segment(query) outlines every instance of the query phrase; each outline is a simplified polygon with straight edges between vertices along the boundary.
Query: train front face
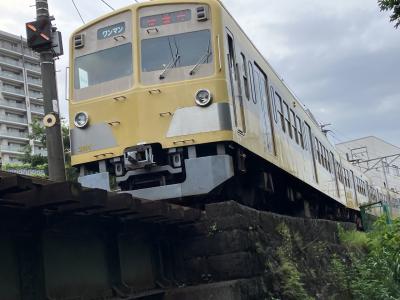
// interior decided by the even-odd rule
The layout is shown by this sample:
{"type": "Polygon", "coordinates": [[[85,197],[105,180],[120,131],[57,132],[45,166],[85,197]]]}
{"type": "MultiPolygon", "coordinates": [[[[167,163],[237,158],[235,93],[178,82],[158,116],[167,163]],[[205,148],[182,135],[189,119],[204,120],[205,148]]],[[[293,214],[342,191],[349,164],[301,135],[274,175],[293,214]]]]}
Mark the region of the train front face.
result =
{"type": "Polygon", "coordinates": [[[116,188],[142,198],[153,200],[206,194],[233,176],[232,158],[226,154],[222,142],[232,140],[232,128],[223,54],[222,31],[219,2],[214,0],[192,3],[180,1],[160,0],[136,5],[114,12],[83,27],[71,36],[70,95],[70,115],[72,164],[79,169],[80,176],[79,180],[84,186],[110,189],[110,177],[116,188]]]}

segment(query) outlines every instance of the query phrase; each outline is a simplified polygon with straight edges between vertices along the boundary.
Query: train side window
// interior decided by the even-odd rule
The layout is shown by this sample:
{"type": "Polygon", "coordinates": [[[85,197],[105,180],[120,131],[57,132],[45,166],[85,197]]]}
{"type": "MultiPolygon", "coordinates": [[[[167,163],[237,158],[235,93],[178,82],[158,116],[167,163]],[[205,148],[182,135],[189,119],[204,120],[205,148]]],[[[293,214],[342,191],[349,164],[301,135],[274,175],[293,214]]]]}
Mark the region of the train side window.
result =
{"type": "Polygon", "coordinates": [[[284,101],[283,102],[284,110],[284,114],[286,122],[286,127],[288,131],[290,138],[293,138],[292,130],[291,125],[291,120],[290,115],[289,108],[288,104],[284,101]]]}
{"type": "Polygon", "coordinates": [[[311,144],[310,146],[311,141],[311,137],[309,135],[310,129],[309,125],[305,122],[304,123],[303,129],[304,143],[304,148],[306,151],[311,150],[311,144]]]}
{"type": "Polygon", "coordinates": [[[275,122],[277,123],[278,122],[277,109],[275,95],[275,94],[272,84],[270,87],[270,92],[272,103],[273,108],[272,106],[272,108],[275,122]]]}
{"type": "Polygon", "coordinates": [[[324,147],[325,161],[325,166],[328,171],[330,171],[329,168],[330,170],[329,163],[329,158],[327,149],[324,147]]]}
{"type": "Polygon", "coordinates": [[[350,173],[349,169],[348,171],[347,169],[347,183],[349,188],[351,188],[350,173]]]}
{"type": "Polygon", "coordinates": [[[324,153],[324,155],[325,169],[329,170],[327,169],[329,169],[328,166],[328,152],[325,147],[325,146],[322,145],[322,150],[324,153]]]}
{"type": "Polygon", "coordinates": [[[256,95],[255,84],[254,71],[253,65],[249,60],[248,64],[249,72],[250,83],[252,98],[254,103],[256,103],[256,95]]]}
{"type": "Polygon", "coordinates": [[[321,142],[320,147],[321,153],[322,159],[321,157],[322,161],[322,164],[325,169],[327,169],[326,160],[326,152],[325,148],[322,144],[321,142]]]}
{"type": "Polygon", "coordinates": [[[275,100],[277,111],[278,112],[281,125],[281,127],[284,133],[286,131],[285,128],[285,123],[283,111],[283,102],[280,96],[276,91],[275,94],[276,97],[274,97],[276,101],[275,100]]]}
{"type": "Polygon", "coordinates": [[[320,149],[319,150],[320,145],[319,141],[315,136],[315,148],[316,152],[317,156],[316,154],[319,163],[322,164],[321,160],[320,149]]]}
{"type": "Polygon", "coordinates": [[[348,170],[346,170],[347,179],[348,187],[351,188],[350,179],[350,171],[348,170]]]}
{"type": "Polygon", "coordinates": [[[331,174],[331,162],[329,154],[329,152],[325,147],[326,155],[327,165],[327,169],[331,174]]]}
{"type": "Polygon", "coordinates": [[[344,169],[342,166],[340,170],[341,172],[341,176],[342,180],[340,181],[344,184],[342,185],[345,185],[345,176],[344,169]]]}
{"type": "Polygon", "coordinates": [[[330,156],[330,153],[327,149],[328,163],[328,168],[330,173],[332,174],[334,173],[333,170],[333,164],[332,153],[330,156]]]}
{"type": "Polygon", "coordinates": [[[245,91],[245,93],[247,100],[250,100],[250,94],[249,81],[248,76],[247,61],[245,56],[242,52],[241,54],[242,61],[243,73],[243,80],[245,91]]]}
{"type": "Polygon", "coordinates": [[[342,168],[339,162],[336,161],[337,171],[339,180],[343,185],[343,175],[342,168]]]}
{"type": "Polygon", "coordinates": [[[328,168],[328,170],[330,173],[334,173],[332,171],[332,162],[330,154],[329,156],[329,152],[327,149],[328,168]]]}
{"type": "Polygon", "coordinates": [[[305,149],[303,133],[302,123],[299,117],[297,115],[296,117],[297,127],[298,133],[300,144],[303,149],[305,149]]]}
{"type": "Polygon", "coordinates": [[[294,135],[296,143],[299,144],[298,128],[297,127],[296,115],[294,111],[291,108],[290,113],[291,111],[292,123],[293,135],[294,135]]]}
{"type": "Polygon", "coordinates": [[[318,139],[316,140],[317,146],[317,150],[319,154],[318,157],[319,155],[319,162],[323,167],[323,153],[322,149],[321,144],[318,139]]]}
{"type": "MultiPolygon", "coordinates": [[[[230,68],[233,70],[235,70],[236,60],[235,62],[235,57],[234,42],[232,37],[228,34],[228,40],[229,56],[228,54],[230,68]]],[[[231,72],[233,73],[235,77],[234,79],[237,80],[237,76],[236,72],[231,72]]]]}
{"type": "Polygon", "coordinates": [[[255,105],[261,98],[260,95],[260,81],[259,74],[256,69],[257,68],[253,68],[253,76],[254,94],[253,101],[255,105]]]}

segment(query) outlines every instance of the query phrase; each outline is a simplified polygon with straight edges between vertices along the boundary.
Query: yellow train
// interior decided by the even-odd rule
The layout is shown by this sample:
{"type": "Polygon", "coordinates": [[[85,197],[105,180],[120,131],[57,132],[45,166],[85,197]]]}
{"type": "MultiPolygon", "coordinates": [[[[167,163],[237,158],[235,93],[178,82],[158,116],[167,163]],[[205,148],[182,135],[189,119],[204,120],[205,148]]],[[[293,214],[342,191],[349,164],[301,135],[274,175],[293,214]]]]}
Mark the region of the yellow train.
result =
{"type": "Polygon", "coordinates": [[[220,1],[216,0],[186,1],[156,0],[129,6],[101,17],[75,31],[71,37],[70,52],[70,99],[72,163],[80,169],[80,182],[86,186],[110,189],[110,179],[118,189],[149,200],[170,199],[184,199],[207,195],[208,201],[220,196],[238,198],[247,204],[279,212],[303,213],[308,216],[328,216],[353,218],[359,206],[372,201],[389,201],[389,193],[371,186],[369,179],[344,160],[329,142],[312,116],[292,94],[269,64],[257,50],[220,1]]]}

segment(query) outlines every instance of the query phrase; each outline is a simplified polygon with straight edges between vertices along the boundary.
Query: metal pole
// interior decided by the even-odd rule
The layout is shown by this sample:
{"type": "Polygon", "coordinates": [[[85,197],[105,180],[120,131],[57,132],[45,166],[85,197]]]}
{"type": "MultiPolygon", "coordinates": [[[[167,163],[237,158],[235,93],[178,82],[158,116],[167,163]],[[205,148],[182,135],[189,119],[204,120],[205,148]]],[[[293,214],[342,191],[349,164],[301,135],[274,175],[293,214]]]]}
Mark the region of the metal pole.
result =
{"type": "MultiPolygon", "coordinates": [[[[40,52],[41,67],[43,87],[43,94],[45,118],[49,118],[52,114],[55,117],[56,121],[53,126],[46,126],[46,143],[48,154],[48,167],[50,180],[62,182],[62,181],[66,181],[65,169],[64,152],[62,140],[61,123],[60,121],[56,79],[55,64],[52,49],[40,52]]],[[[36,4],[37,20],[50,18],[47,0],[36,0],[36,4]]],[[[51,123],[44,120],[44,123],[51,123]]]]}

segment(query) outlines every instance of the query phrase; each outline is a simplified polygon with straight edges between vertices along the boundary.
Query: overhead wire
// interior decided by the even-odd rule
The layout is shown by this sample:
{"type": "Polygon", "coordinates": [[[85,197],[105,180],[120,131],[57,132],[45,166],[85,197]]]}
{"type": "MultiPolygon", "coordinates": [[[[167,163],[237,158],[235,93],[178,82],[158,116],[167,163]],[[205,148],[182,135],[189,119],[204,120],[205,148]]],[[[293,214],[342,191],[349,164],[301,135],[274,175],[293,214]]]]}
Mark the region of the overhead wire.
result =
{"type": "Polygon", "coordinates": [[[71,0],[79,16],[83,23],[84,25],[85,23],[85,22],[77,6],[78,5],[76,5],[74,0],[71,0]]]}
{"type": "Polygon", "coordinates": [[[114,11],[115,9],[109,4],[104,0],[99,0],[106,5],[112,10],[114,11]]]}

